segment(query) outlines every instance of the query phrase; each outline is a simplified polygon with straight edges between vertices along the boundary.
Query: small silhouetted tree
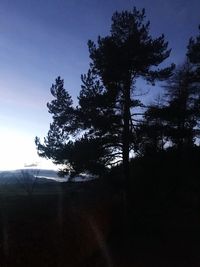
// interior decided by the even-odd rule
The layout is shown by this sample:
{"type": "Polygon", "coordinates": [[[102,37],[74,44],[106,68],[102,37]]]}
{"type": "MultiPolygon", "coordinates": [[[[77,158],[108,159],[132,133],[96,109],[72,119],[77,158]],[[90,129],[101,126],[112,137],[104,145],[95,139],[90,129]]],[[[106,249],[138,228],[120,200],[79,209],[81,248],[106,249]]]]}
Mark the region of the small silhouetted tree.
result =
{"type": "Polygon", "coordinates": [[[199,121],[200,111],[199,113],[200,107],[200,24],[199,27],[199,35],[195,38],[190,38],[187,53],[187,57],[192,67],[192,71],[193,75],[192,74],[193,87],[196,88],[196,102],[195,104],[196,114],[198,114],[198,127],[200,122],[199,121]]]}
{"type": "MultiPolygon", "coordinates": [[[[195,81],[199,83],[200,81],[200,32],[199,35],[195,38],[190,38],[188,46],[187,56],[190,62],[193,66],[193,70],[195,75],[194,78],[195,81]]],[[[199,32],[200,30],[200,25],[199,27],[199,32]]]]}
{"type": "Polygon", "coordinates": [[[166,86],[166,93],[168,100],[168,105],[164,108],[165,112],[165,118],[168,126],[167,134],[173,144],[179,152],[183,152],[184,149],[188,149],[194,146],[197,135],[198,130],[197,129],[199,117],[200,116],[199,109],[200,89],[197,85],[194,79],[194,72],[193,67],[190,62],[186,62],[176,70],[173,76],[168,80],[168,84],[166,86]]]}
{"type": "Polygon", "coordinates": [[[104,172],[108,162],[107,149],[104,145],[103,140],[97,137],[92,136],[88,133],[83,134],[85,118],[82,118],[78,109],[73,107],[73,103],[71,97],[64,87],[64,81],[59,76],[51,88],[51,93],[54,98],[51,102],[47,103],[49,113],[52,114],[53,121],[50,125],[50,128],[47,135],[44,139],[43,145],[37,136],[35,140],[39,156],[48,158],[53,160],[54,163],[63,165],[63,169],[59,172],[62,176],[70,174],[73,176],[82,172],[86,172],[88,171],[94,174],[101,174],[104,172]]]}
{"type": "Polygon", "coordinates": [[[35,141],[37,148],[39,156],[47,158],[52,159],[55,164],[62,164],[64,167],[61,174],[68,174],[69,170],[73,169],[71,162],[71,148],[73,143],[74,142],[70,141],[71,136],[75,135],[77,131],[76,114],[75,109],[73,106],[73,102],[71,97],[67,91],[64,87],[64,80],[58,77],[52,85],[50,90],[53,97],[53,99],[51,102],[47,103],[48,111],[52,116],[53,121],[50,125],[50,128],[44,140],[43,145],[38,137],[35,138],[35,141]]]}
{"type": "Polygon", "coordinates": [[[17,181],[21,187],[27,194],[30,197],[32,197],[37,181],[40,170],[38,169],[32,169],[28,170],[25,169],[21,170],[19,175],[16,176],[17,181]]]}

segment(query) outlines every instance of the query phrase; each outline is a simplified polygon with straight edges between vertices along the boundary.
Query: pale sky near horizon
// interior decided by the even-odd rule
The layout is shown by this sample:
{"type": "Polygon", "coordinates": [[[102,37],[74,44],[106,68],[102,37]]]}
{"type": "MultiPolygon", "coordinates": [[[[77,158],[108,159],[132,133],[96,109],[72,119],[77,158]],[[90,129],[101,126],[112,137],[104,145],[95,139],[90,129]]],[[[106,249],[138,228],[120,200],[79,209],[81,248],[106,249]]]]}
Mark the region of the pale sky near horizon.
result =
{"type": "Polygon", "coordinates": [[[37,156],[34,141],[35,136],[44,137],[48,131],[51,118],[47,110],[46,103],[51,100],[50,87],[58,75],[65,79],[65,87],[75,100],[81,87],[80,75],[87,72],[89,61],[87,45],[88,38],[96,41],[98,35],[104,36],[109,33],[113,11],[125,9],[129,10],[134,6],[146,9],[146,17],[151,23],[150,31],[154,37],[164,33],[172,51],[169,62],[179,63],[183,62],[189,37],[198,35],[198,26],[200,22],[200,0],[134,0],[38,0],[0,0],[0,170],[21,168],[26,164],[38,162],[41,168],[55,168],[52,164],[37,156]]]}

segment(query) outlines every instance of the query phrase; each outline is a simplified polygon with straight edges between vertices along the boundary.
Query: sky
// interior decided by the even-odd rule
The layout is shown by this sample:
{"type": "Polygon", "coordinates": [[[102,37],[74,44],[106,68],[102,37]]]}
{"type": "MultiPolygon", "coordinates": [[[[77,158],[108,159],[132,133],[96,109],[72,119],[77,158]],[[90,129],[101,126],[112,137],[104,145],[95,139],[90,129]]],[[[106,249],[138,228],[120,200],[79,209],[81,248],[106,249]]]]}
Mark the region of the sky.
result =
{"type": "Polygon", "coordinates": [[[154,38],[164,33],[170,49],[172,47],[171,57],[166,61],[178,64],[183,63],[189,37],[198,35],[198,26],[200,22],[200,0],[194,0],[113,0],[0,0],[0,170],[21,168],[26,164],[37,163],[40,168],[56,168],[51,162],[38,157],[34,142],[35,136],[39,136],[42,141],[48,131],[51,117],[47,110],[46,103],[51,100],[50,88],[56,77],[61,76],[65,81],[65,87],[75,101],[80,89],[80,75],[87,72],[89,64],[89,55],[87,45],[89,39],[96,41],[99,35],[104,36],[109,34],[112,13],[116,11],[129,10],[134,6],[140,9],[145,7],[147,20],[150,20],[150,32],[154,38]]]}

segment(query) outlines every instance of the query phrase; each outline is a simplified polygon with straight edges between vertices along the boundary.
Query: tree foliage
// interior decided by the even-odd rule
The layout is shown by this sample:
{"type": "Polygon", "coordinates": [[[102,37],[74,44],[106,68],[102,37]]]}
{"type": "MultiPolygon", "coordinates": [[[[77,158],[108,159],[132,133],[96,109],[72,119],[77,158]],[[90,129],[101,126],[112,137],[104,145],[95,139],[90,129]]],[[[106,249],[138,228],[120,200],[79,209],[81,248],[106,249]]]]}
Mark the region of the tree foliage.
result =
{"type": "Polygon", "coordinates": [[[167,49],[168,44],[165,40],[164,35],[154,39],[149,33],[149,27],[150,23],[145,21],[145,10],[140,11],[134,8],[131,12],[125,11],[113,13],[110,35],[98,38],[97,44],[90,40],[88,44],[91,61],[88,76],[84,76],[84,82],[88,80],[90,74],[92,73],[96,80],[95,88],[89,82],[89,86],[82,88],[79,99],[80,108],[86,118],[88,114],[95,114],[89,117],[90,125],[95,135],[101,133],[101,138],[107,138],[107,144],[113,147],[112,153],[122,154],[124,170],[124,175],[128,181],[129,171],[128,172],[129,156],[130,151],[133,147],[136,123],[137,119],[133,110],[142,105],[139,99],[134,98],[135,87],[137,78],[143,78],[152,84],[157,80],[162,80],[167,78],[171,73],[174,65],[159,70],[158,66],[170,55],[170,50],[167,49]],[[98,95],[94,96],[96,100],[91,102],[91,95],[98,90],[98,95]],[[93,109],[88,113],[88,106],[93,109]]]}
{"type": "Polygon", "coordinates": [[[64,88],[64,82],[59,76],[51,88],[51,93],[54,98],[47,106],[53,120],[42,144],[37,136],[35,140],[39,155],[52,159],[55,163],[64,165],[63,174],[70,172],[74,174],[88,171],[95,174],[102,174],[111,167],[119,162],[123,162],[123,173],[128,187],[129,181],[129,157],[131,150],[139,156],[164,151],[170,147],[182,151],[187,147],[191,148],[197,144],[199,131],[200,83],[200,38],[191,38],[188,46],[186,62],[177,68],[172,64],[167,67],[159,67],[170,55],[170,50],[163,34],[155,39],[150,33],[150,23],[146,20],[145,11],[134,8],[132,11],[115,12],[112,17],[110,34],[104,37],[98,37],[97,43],[88,40],[89,55],[91,60],[88,72],[80,76],[82,84],[78,99],[78,107],[74,106],[71,96],[64,88]],[[137,84],[139,78],[151,85],[155,85],[156,81],[165,81],[165,91],[161,100],[149,106],[144,114],[141,110],[145,107],[140,98],[136,96],[137,84]]]}
{"type": "Polygon", "coordinates": [[[138,135],[140,135],[140,142],[138,143],[139,149],[138,148],[139,153],[143,155],[149,152],[153,153],[162,151],[166,148],[172,147],[181,153],[185,153],[185,150],[192,149],[196,144],[199,137],[200,95],[200,89],[195,77],[196,75],[192,64],[188,61],[176,68],[176,69],[171,77],[167,81],[166,85],[164,86],[165,90],[162,103],[150,105],[145,113],[143,122],[139,124],[138,135]]]}

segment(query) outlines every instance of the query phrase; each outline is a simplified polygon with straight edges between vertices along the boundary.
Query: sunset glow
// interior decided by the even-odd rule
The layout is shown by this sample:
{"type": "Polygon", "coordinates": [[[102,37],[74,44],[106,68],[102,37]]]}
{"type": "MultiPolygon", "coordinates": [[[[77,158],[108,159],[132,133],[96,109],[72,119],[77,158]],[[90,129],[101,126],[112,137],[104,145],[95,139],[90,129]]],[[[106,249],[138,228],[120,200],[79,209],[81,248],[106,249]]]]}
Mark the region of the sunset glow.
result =
{"type": "Polygon", "coordinates": [[[39,168],[56,169],[56,166],[50,161],[48,161],[39,157],[36,150],[34,143],[34,137],[32,137],[22,132],[17,131],[11,132],[10,130],[6,129],[2,129],[0,135],[0,170],[13,170],[22,168],[26,166],[27,165],[35,164],[39,168]]]}

